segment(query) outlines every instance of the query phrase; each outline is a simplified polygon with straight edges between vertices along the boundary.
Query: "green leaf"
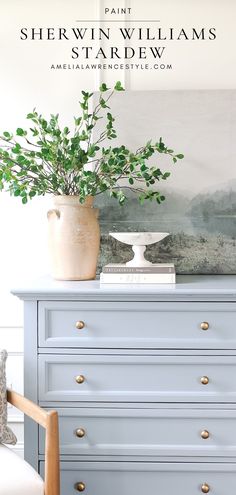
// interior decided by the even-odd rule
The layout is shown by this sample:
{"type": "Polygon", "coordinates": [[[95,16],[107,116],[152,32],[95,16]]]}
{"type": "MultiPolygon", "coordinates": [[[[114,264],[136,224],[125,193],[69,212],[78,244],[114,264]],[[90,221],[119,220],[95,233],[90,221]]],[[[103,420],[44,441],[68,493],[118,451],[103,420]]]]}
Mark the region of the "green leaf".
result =
{"type": "Polygon", "coordinates": [[[36,195],[36,191],[33,191],[33,190],[29,192],[29,196],[31,199],[36,195]]]}
{"type": "Polygon", "coordinates": [[[104,92],[108,90],[109,89],[105,83],[102,83],[99,88],[100,92],[104,92]]]}
{"type": "Polygon", "coordinates": [[[183,159],[184,157],[184,155],[183,154],[179,154],[175,156],[179,159],[183,159]]]}
{"type": "Polygon", "coordinates": [[[145,195],[143,194],[139,196],[139,200],[142,206],[144,203],[145,199],[145,195]]]}
{"type": "Polygon", "coordinates": [[[117,197],[119,201],[119,204],[122,205],[125,203],[126,199],[126,197],[122,190],[119,190],[117,193],[117,197]]]}
{"type": "Polygon", "coordinates": [[[3,131],[3,136],[7,139],[11,139],[11,134],[9,132],[5,131],[4,133],[3,131]]]}
{"type": "Polygon", "coordinates": [[[74,118],[75,124],[77,126],[79,126],[81,122],[82,118],[80,117],[78,118],[74,118]]]}
{"type": "Polygon", "coordinates": [[[106,104],[106,102],[102,97],[100,100],[100,104],[102,108],[109,108],[106,104]]]}
{"type": "Polygon", "coordinates": [[[17,144],[12,148],[12,152],[15,154],[16,154],[20,153],[21,149],[21,147],[19,143],[15,143],[17,144]]]}
{"type": "Polygon", "coordinates": [[[88,105],[85,103],[84,102],[80,102],[80,106],[83,110],[87,110],[88,109],[88,105]]]}
{"type": "Polygon", "coordinates": [[[118,91],[124,91],[124,87],[123,89],[122,85],[120,81],[117,81],[114,87],[115,90],[118,91]]]}
{"type": "Polygon", "coordinates": [[[23,136],[26,134],[26,130],[25,132],[22,128],[17,128],[16,132],[17,136],[23,136]]]}
{"type": "Polygon", "coordinates": [[[166,172],[162,175],[162,179],[165,180],[172,174],[170,172],[166,172]]]}
{"type": "Polygon", "coordinates": [[[87,99],[89,98],[89,93],[82,90],[82,94],[86,100],[87,99]]]}
{"type": "Polygon", "coordinates": [[[110,192],[110,197],[112,197],[116,199],[117,199],[117,192],[112,190],[110,192]]]}
{"type": "Polygon", "coordinates": [[[30,128],[30,130],[32,133],[34,137],[38,136],[39,134],[38,130],[35,128],[30,128]]]}

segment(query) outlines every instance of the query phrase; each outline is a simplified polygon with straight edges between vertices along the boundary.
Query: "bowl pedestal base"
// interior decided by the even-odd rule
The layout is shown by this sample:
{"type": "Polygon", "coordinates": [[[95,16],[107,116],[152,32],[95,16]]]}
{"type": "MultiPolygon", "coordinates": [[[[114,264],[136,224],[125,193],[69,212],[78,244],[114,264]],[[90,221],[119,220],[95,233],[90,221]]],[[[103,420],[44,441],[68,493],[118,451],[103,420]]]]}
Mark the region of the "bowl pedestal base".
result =
{"type": "Polygon", "coordinates": [[[134,245],[133,244],[132,249],[134,253],[134,256],[130,261],[126,262],[126,266],[137,267],[149,266],[153,264],[149,261],[145,259],[144,254],[146,250],[146,246],[144,245],[134,245]]]}

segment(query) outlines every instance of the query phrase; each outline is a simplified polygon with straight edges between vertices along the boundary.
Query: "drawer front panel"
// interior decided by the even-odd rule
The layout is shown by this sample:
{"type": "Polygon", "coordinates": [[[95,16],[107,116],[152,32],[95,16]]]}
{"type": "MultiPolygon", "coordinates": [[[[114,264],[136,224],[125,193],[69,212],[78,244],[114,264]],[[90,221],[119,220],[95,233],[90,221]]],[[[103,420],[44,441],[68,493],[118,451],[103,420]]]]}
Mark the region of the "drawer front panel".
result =
{"type": "Polygon", "coordinates": [[[146,302],[142,303],[108,302],[44,302],[39,302],[39,347],[88,348],[163,348],[236,349],[236,306],[232,303],[152,303],[146,302]],[[208,330],[201,330],[201,323],[206,321],[210,324],[208,330]],[[77,322],[82,322],[83,328],[76,328],[77,322]]]}
{"type": "MultiPolygon", "coordinates": [[[[122,408],[118,410],[110,408],[87,408],[67,409],[59,408],[60,444],[61,455],[126,455],[143,456],[147,455],[162,456],[236,456],[236,410],[203,410],[169,409],[129,409],[122,408]],[[203,433],[209,432],[209,438],[202,438],[203,433]]],[[[44,442],[45,435],[41,430],[39,441],[39,451],[43,456],[45,447],[44,442]]]]}
{"type": "MultiPolygon", "coordinates": [[[[66,495],[79,493],[75,488],[78,483],[83,483],[85,495],[142,495],[145,493],[149,495],[155,495],[159,494],[168,495],[182,495],[186,493],[193,495],[197,495],[202,494],[202,485],[208,485],[210,495],[229,495],[234,493],[236,481],[236,464],[231,464],[227,465],[216,463],[217,464],[169,463],[137,463],[93,462],[61,462],[61,495],[66,495]]],[[[44,463],[40,463],[40,471],[42,476],[44,471],[44,463]]]]}
{"type": "Polygon", "coordinates": [[[49,355],[39,355],[39,401],[44,402],[74,401],[149,402],[236,402],[236,381],[232,379],[236,372],[236,356],[198,356],[194,355],[188,356],[143,356],[75,355],[61,356],[49,355]],[[201,384],[202,377],[207,377],[208,384],[201,384]],[[82,383],[77,382],[82,379],[82,383]]]}

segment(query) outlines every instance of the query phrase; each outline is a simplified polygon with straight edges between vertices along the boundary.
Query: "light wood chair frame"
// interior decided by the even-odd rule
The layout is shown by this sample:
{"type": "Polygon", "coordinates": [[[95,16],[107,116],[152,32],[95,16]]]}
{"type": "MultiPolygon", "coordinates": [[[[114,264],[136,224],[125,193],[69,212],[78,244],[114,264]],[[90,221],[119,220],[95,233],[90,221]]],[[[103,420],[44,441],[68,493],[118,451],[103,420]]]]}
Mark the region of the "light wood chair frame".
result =
{"type": "Polygon", "coordinates": [[[31,401],[14,391],[8,390],[7,393],[7,401],[19,410],[32,419],[38,424],[42,426],[45,430],[45,467],[44,490],[45,495],[60,495],[60,483],[59,460],[59,440],[58,419],[58,415],[56,411],[47,411],[37,405],[31,401]]]}

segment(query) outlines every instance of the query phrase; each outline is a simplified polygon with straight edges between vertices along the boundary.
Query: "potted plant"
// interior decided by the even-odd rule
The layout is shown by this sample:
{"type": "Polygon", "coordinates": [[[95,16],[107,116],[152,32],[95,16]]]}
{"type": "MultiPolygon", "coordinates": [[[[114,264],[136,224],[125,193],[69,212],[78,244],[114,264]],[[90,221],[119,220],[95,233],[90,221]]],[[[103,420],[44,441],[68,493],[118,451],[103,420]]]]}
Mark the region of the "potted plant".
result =
{"type": "Polygon", "coordinates": [[[47,120],[34,109],[27,117],[31,124],[29,130],[17,128],[15,134],[5,131],[0,137],[0,190],[8,190],[13,196],[19,196],[24,204],[35,196],[49,194],[53,195],[55,208],[48,212],[49,224],[49,241],[54,278],[69,280],[83,280],[95,278],[100,237],[97,208],[93,208],[93,199],[103,192],[116,199],[121,206],[126,200],[126,194],[128,189],[137,195],[141,204],[146,200],[155,200],[159,205],[165,198],[161,193],[153,188],[159,181],[168,179],[170,171],[162,172],[158,166],[147,165],[149,158],[156,154],[167,154],[174,163],[183,158],[183,154],[175,154],[173,150],[165,146],[161,138],[156,142],[148,142],[135,151],[128,149],[125,145],[112,147],[107,145],[108,140],[112,141],[117,137],[114,125],[114,119],[108,104],[115,91],[125,91],[118,80],[113,89],[109,89],[105,83],[100,84],[98,102],[91,110],[93,93],[83,91],[80,103],[81,115],[74,118],[74,130],[59,125],[59,115],[53,115],[47,120]],[[104,119],[102,129],[98,137],[94,139],[94,129],[100,119],[104,119]]]}

